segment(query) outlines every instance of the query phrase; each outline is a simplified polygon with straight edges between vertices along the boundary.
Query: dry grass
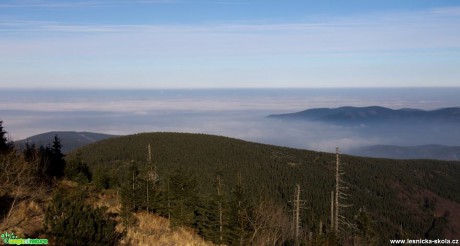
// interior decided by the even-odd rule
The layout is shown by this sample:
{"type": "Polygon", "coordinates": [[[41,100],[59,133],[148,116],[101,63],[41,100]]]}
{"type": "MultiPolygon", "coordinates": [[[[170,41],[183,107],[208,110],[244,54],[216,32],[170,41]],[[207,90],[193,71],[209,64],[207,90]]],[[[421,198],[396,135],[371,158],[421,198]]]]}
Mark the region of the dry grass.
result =
{"type": "Polygon", "coordinates": [[[122,244],[131,245],[157,245],[166,246],[187,245],[200,246],[213,245],[212,243],[204,241],[202,238],[195,234],[192,230],[184,228],[179,228],[173,230],[169,229],[169,222],[167,219],[151,214],[144,212],[134,214],[138,221],[137,225],[128,229],[126,236],[122,241],[122,244]]]}
{"type": "MultiPolygon", "coordinates": [[[[137,222],[135,226],[125,228],[120,222],[121,218],[118,215],[115,219],[119,222],[116,229],[121,232],[126,229],[126,235],[121,241],[121,245],[142,245],[183,246],[202,246],[213,245],[212,243],[205,241],[192,230],[187,228],[179,228],[172,230],[169,227],[169,220],[154,214],[144,212],[134,213],[137,222]]],[[[91,202],[98,207],[106,207],[108,212],[112,214],[119,215],[121,208],[116,191],[111,190],[107,190],[98,194],[96,200],[91,202]]]]}
{"type": "Polygon", "coordinates": [[[115,190],[104,190],[96,193],[96,196],[90,197],[88,200],[89,203],[94,205],[96,207],[103,207],[107,208],[106,212],[113,214],[119,214],[121,209],[120,199],[121,199],[115,190]]]}
{"type": "MultiPolygon", "coordinates": [[[[164,246],[189,245],[204,246],[213,244],[205,241],[190,229],[186,228],[169,229],[169,220],[156,215],[145,212],[135,213],[134,215],[137,221],[136,225],[130,227],[126,229],[121,223],[120,212],[121,206],[116,191],[112,190],[107,190],[100,192],[89,192],[90,196],[86,202],[92,204],[96,207],[106,207],[108,212],[118,223],[117,230],[122,231],[126,230],[126,236],[119,242],[123,245],[159,245],[164,246]]],[[[42,191],[33,199],[24,199],[17,203],[7,223],[4,219],[0,220],[0,231],[7,231],[12,232],[21,237],[46,238],[46,235],[42,235],[44,218],[44,213],[46,205],[51,199],[51,193],[42,191]]],[[[70,191],[78,187],[75,182],[64,180],[59,183],[59,187],[70,191]]]]}
{"type": "Polygon", "coordinates": [[[78,187],[78,183],[77,182],[65,179],[60,181],[59,182],[59,187],[64,188],[70,189],[74,189],[78,187]]]}
{"type": "Polygon", "coordinates": [[[42,227],[44,219],[44,203],[28,200],[23,200],[18,203],[13,210],[10,217],[1,221],[0,226],[0,232],[13,232],[17,235],[23,237],[35,237],[39,235],[43,228],[42,227]]]}
{"type": "MultiPolygon", "coordinates": [[[[8,204],[4,217],[0,218],[0,232],[14,232],[17,236],[26,237],[38,237],[43,230],[44,214],[46,203],[50,201],[51,197],[44,186],[37,185],[23,190],[19,194],[18,192],[17,200],[13,205],[12,200],[8,204]],[[13,208],[10,215],[6,213],[10,211],[12,204],[13,208]]],[[[15,194],[13,192],[10,196],[15,194]]]]}

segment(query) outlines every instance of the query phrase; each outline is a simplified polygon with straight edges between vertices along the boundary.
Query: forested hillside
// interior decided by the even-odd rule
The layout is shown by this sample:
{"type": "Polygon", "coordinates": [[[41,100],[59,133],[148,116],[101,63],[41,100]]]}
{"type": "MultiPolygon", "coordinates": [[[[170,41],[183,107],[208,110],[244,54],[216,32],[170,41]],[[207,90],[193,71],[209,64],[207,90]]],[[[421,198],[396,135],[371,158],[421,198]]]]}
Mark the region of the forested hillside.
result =
{"type": "MultiPolygon", "coordinates": [[[[279,241],[289,242],[293,237],[285,235],[293,231],[293,203],[296,184],[300,185],[302,205],[300,211],[300,227],[303,240],[318,243],[336,240],[331,225],[331,192],[335,190],[336,156],[331,154],[252,143],[224,137],[196,134],[172,133],[144,133],[104,140],[81,148],[66,156],[69,163],[87,163],[93,173],[93,182],[99,182],[103,187],[119,190],[124,198],[124,207],[129,211],[147,210],[170,218],[178,223],[194,227],[203,237],[218,243],[238,244],[260,236],[259,229],[272,238],[278,237],[279,241]],[[263,225],[269,224],[271,219],[276,222],[268,232],[263,225]]],[[[402,238],[460,238],[460,163],[429,160],[398,160],[363,158],[341,155],[342,177],[348,199],[340,202],[349,205],[340,209],[346,219],[340,224],[339,243],[358,242],[386,245],[389,239],[402,238]]]]}

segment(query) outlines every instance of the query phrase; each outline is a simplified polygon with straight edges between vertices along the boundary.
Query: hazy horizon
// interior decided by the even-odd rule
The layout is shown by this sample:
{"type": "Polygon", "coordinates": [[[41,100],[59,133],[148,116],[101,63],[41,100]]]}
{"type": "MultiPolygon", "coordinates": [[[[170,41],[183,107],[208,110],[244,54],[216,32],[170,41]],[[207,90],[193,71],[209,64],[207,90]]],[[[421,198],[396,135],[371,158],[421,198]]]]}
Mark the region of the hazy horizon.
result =
{"type": "Polygon", "coordinates": [[[415,108],[429,110],[446,107],[458,107],[460,103],[460,88],[403,88],[319,89],[212,89],[158,90],[13,90],[0,92],[0,120],[4,120],[4,126],[14,141],[37,134],[52,131],[86,131],[120,135],[157,131],[203,133],[233,137],[249,141],[332,152],[337,145],[346,150],[355,147],[377,144],[408,145],[435,144],[456,145],[460,136],[460,127],[453,126],[424,129],[413,128],[391,129],[375,129],[367,127],[348,127],[308,122],[281,122],[266,118],[271,114],[296,112],[311,108],[325,107],[332,108],[344,106],[381,106],[395,109],[404,108],[415,108]]]}

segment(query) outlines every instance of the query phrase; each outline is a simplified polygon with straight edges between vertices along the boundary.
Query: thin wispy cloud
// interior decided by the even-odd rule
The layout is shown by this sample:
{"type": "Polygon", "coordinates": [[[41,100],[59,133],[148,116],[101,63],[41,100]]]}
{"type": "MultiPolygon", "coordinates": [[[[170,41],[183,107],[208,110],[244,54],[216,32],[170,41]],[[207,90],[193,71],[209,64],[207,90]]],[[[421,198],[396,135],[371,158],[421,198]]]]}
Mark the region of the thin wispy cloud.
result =
{"type": "MultiPolygon", "coordinates": [[[[345,50],[362,48],[375,49],[386,48],[390,49],[405,48],[419,48],[437,46],[458,47],[460,38],[456,31],[460,26],[460,20],[448,18],[455,13],[460,13],[460,8],[446,8],[425,11],[391,14],[381,14],[376,17],[360,16],[326,21],[322,20],[306,23],[278,23],[256,24],[193,24],[189,25],[179,24],[132,24],[110,25],[88,24],[72,24],[60,22],[33,20],[19,20],[4,18],[0,24],[0,31],[13,33],[17,32],[24,36],[24,31],[49,33],[51,35],[61,33],[114,33],[144,36],[164,35],[165,39],[172,38],[187,38],[191,43],[195,39],[205,38],[214,35],[222,35],[222,40],[212,40],[222,44],[224,39],[232,38],[236,41],[262,41],[258,39],[274,40],[277,42],[285,40],[294,40],[289,43],[279,43],[280,47],[290,45],[294,43],[303,44],[305,50],[324,49],[331,49],[336,50],[341,48],[345,50]],[[177,36],[171,36],[174,34],[184,34],[177,36]],[[423,36],[423,41],[417,38],[423,36]],[[378,42],[379,39],[385,42],[378,42]]],[[[132,36],[133,41],[139,36],[132,36]]]]}
{"type": "Polygon", "coordinates": [[[460,16],[460,7],[447,7],[443,8],[436,8],[431,11],[435,14],[446,16],[460,16]]]}
{"type": "MultiPolygon", "coordinates": [[[[386,11],[369,14],[361,14],[333,17],[319,15],[312,19],[301,21],[251,20],[227,21],[173,22],[135,21],[129,22],[67,21],[63,19],[25,18],[11,13],[0,18],[0,78],[3,87],[7,87],[30,84],[64,88],[97,86],[124,89],[129,80],[134,87],[148,88],[231,87],[262,87],[269,85],[276,87],[332,87],[342,85],[358,87],[364,84],[368,86],[387,86],[410,85],[423,86],[436,85],[453,86],[460,77],[457,67],[460,62],[456,57],[460,49],[460,19],[453,15],[459,11],[457,7],[406,11],[386,11]]],[[[106,5],[113,2],[123,3],[124,1],[105,1],[106,5]]],[[[52,3],[50,1],[34,3],[52,3]]]]}
{"type": "Polygon", "coordinates": [[[130,4],[157,4],[174,3],[178,1],[172,0],[137,0],[125,1],[121,0],[117,1],[104,1],[100,0],[96,1],[69,1],[37,0],[30,1],[24,0],[7,0],[0,3],[0,8],[83,8],[106,7],[123,5],[130,4]]]}

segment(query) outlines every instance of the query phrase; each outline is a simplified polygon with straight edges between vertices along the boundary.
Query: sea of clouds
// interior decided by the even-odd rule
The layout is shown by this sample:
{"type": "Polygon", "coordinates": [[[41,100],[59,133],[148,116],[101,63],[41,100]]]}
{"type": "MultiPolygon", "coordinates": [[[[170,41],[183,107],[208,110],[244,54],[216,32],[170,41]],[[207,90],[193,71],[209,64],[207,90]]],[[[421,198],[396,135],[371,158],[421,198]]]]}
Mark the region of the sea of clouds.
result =
{"type": "Polygon", "coordinates": [[[373,128],[365,125],[351,126],[334,125],[315,122],[285,121],[267,118],[271,114],[295,112],[311,108],[324,107],[359,106],[382,106],[395,109],[402,108],[416,108],[429,110],[438,108],[460,106],[460,89],[448,88],[389,89],[376,88],[372,89],[231,89],[207,90],[203,89],[185,90],[71,90],[61,91],[39,90],[12,90],[0,92],[0,118],[11,139],[16,140],[23,139],[36,134],[52,131],[86,131],[122,135],[143,132],[185,132],[213,134],[270,144],[332,152],[338,147],[345,151],[358,147],[376,144],[409,145],[436,144],[457,145],[460,138],[460,126],[452,125],[435,125],[416,127],[410,126],[373,128]]]}

